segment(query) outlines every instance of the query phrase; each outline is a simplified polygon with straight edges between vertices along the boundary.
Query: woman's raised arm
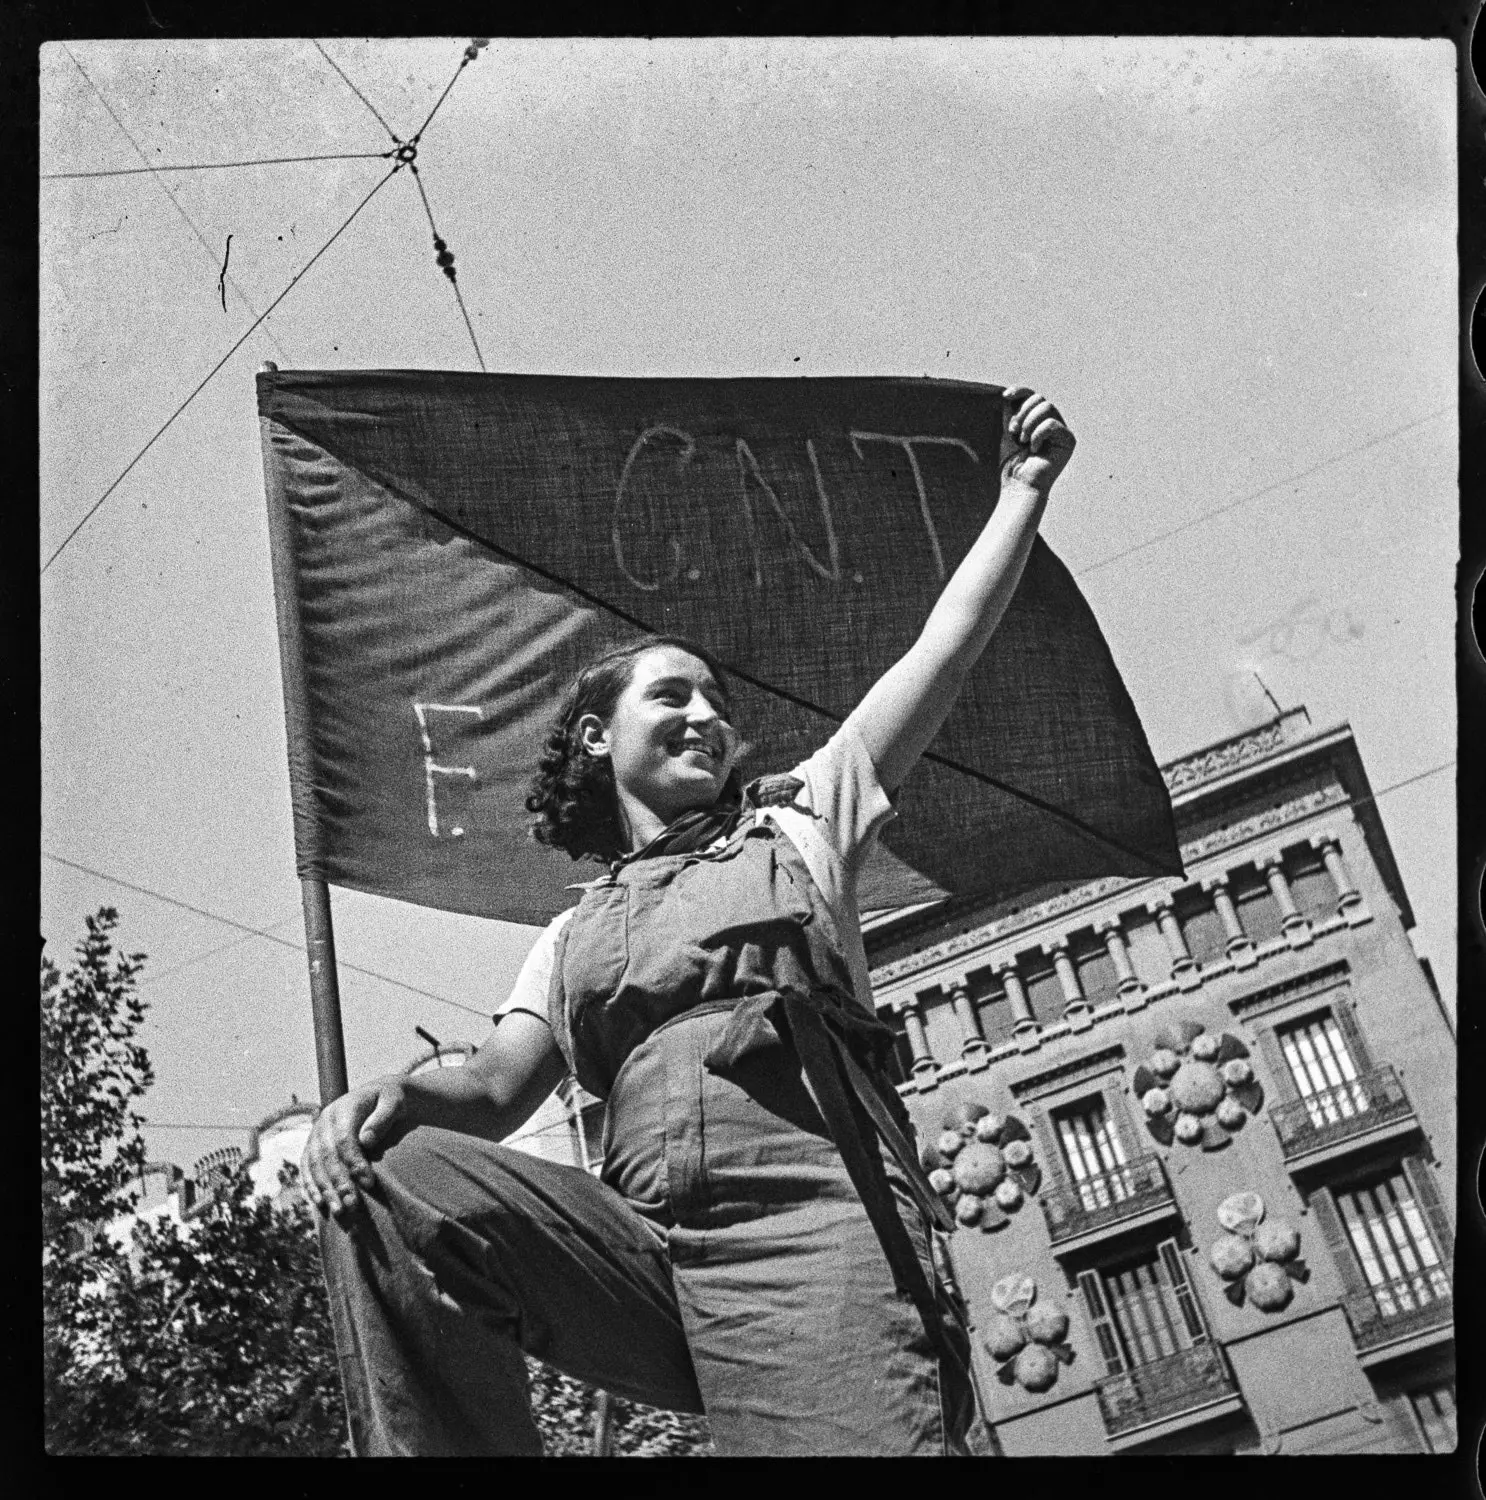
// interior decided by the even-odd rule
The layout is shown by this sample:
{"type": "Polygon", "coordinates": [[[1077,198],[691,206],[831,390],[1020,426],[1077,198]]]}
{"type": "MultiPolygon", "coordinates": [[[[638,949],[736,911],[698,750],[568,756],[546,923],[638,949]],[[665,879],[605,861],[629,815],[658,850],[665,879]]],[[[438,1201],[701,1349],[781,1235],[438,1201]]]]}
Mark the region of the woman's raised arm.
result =
{"type": "Polygon", "coordinates": [[[1026,386],[1004,391],[1005,419],[1000,450],[1001,485],[998,505],[980,535],[945,586],[915,644],[872,687],[848,719],[863,740],[885,791],[895,792],[938,731],[962,688],[966,675],[989,642],[1019,582],[1054,480],[1066,465],[1076,442],[1054,407],[1026,386]]]}

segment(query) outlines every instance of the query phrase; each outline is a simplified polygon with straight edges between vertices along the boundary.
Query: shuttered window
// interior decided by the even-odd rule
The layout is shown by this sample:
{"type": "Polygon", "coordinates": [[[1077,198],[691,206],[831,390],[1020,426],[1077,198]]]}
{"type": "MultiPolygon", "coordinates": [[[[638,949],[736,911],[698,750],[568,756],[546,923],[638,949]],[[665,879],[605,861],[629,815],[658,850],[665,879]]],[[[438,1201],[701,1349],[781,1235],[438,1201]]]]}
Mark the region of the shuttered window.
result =
{"type": "Polygon", "coordinates": [[[1087,1212],[1107,1207],[1132,1195],[1133,1187],[1127,1173],[1118,1170],[1126,1165],[1127,1153],[1102,1097],[1094,1097],[1053,1112],[1060,1153],[1069,1170],[1071,1180],[1087,1212]]]}
{"type": "Polygon", "coordinates": [[[1349,1244],[1382,1316],[1390,1317],[1415,1310],[1450,1295],[1450,1279],[1441,1252],[1429,1230],[1407,1175],[1395,1169],[1366,1183],[1334,1191],[1334,1202],[1349,1244]]]}
{"type": "Polygon", "coordinates": [[[1158,1361],[1207,1341],[1208,1335],[1175,1240],[1168,1240],[1138,1257],[1104,1269],[1082,1272],[1079,1279],[1101,1351],[1110,1374],[1158,1361]]]}
{"type": "Polygon", "coordinates": [[[1446,1381],[1407,1392],[1407,1399],[1418,1425],[1426,1452],[1446,1453],[1455,1451],[1458,1442],[1455,1393],[1453,1382],[1446,1381]]]}
{"type": "Polygon", "coordinates": [[[1354,1055],[1356,1049],[1336,1013],[1329,1010],[1311,1016],[1276,1031],[1277,1039],[1297,1095],[1307,1101],[1312,1125],[1318,1128],[1358,1115],[1369,1107],[1365,1088],[1357,1081],[1366,1061],[1354,1055]]]}

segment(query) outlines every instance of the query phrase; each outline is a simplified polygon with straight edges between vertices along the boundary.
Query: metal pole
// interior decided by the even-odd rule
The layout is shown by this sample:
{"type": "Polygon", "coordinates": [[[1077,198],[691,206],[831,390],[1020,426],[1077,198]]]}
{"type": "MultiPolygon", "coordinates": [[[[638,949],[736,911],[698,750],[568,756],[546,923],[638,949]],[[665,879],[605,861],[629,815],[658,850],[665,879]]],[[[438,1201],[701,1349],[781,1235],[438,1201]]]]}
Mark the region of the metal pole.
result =
{"type": "Polygon", "coordinates": [[[328,885],[318,877],[301,877],[306,942],[309,964],[312,1009],[321,1103],[326,1105],[347,1092],[348,1086],[332,919],[328,885]]]}
{"type": "MultiPolygon", "coordinates": [[[[308,703],[301,646],[297,575],[281,479],[272,458],[270,424],[261,417],[270,546],[285,706],[291,799],[314,781],[313,757],[308,730],[308,703]]],[[[323,874],[300,875],[320,1094],[322,1106],[346,1093],[348,1086],[329,893],[323,874]]],[[[306,835],[301,825],[301,808],[295,800],[295,836],[300,868],[323,869],[315,830],[306,835]]],[[[268,360],[259,367],[259,375],[277,373],[278,365],[268,360]]]]}
{"type": "Polygon", "coordinates": [[[612,1436],[612,1399],[609,1391],[599,1390],[596,1394],[596,1399],[592,1448],[594,1456],[612,1456],[613,1451],[612,1436]]]}

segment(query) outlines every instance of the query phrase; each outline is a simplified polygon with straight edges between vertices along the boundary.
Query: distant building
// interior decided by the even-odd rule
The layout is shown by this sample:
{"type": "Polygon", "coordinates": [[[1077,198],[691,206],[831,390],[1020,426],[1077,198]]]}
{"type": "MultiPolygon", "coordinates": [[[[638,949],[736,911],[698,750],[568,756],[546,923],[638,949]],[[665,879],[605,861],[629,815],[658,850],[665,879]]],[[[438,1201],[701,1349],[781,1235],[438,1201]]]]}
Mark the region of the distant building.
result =
{"type": "Polygon", "coordinates": [[[905,1102],[928,1143],[968,1105],[989,1110],[975,1156],[947,1151],[938,1182],[968,1219],[951,1239],[956,1271],[976,1323],[977,1373],[1005,1454],[1398,1452],[1454,1448],[1452,1185],[1455,1171],[1454,1023],[1412,941],[1413,916],[1350,729],[1313,730],[1299,709],[1165,766],[1187,872],[1182,878],[1096,880],[987,905],[959,899],[887,917],[866,934],[877,1006],[898,1030],[905,1102]]]}

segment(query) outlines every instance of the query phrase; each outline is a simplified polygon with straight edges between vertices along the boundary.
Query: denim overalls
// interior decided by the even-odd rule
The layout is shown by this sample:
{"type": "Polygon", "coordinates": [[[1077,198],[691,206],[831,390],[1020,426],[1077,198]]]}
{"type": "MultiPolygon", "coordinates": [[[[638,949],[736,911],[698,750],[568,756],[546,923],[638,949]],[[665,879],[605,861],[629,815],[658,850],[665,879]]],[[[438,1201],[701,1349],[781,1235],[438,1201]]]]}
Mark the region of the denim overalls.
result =
{"type": "Polygon", "coordinates": [[[452,1131],[416,1127],[383,1150],[363,1227],[349,1235],[327,1220],[322,1240],[354,1447],[358,1453],[532,1453],[542,1451],[525,1402],[523,1351],[590,1383],[653,1406],[707,1413],[719,1454],[935,1455],[965,1451],[975,1415],[963,1308],[936,1264],[931,1227],[944,1213],[914,1160],[906,1112],[880,1067],[888,1031],[856,1000],[832,916],[792,841],[770,820],[747,815],[719,850],[628,858],[587,886],[559,942],[548,1005],[554,1035],[579,1083],[607,1102],[602,1177],[452,1131]]]}

